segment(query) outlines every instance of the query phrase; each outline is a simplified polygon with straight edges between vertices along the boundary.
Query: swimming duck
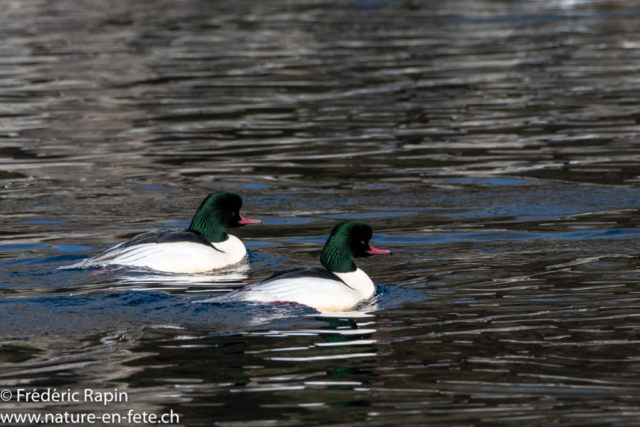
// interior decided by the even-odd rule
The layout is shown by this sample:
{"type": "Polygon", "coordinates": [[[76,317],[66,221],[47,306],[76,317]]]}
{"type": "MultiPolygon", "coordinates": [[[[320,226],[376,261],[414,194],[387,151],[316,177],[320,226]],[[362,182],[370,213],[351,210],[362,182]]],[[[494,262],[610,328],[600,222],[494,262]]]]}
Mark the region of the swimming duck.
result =
{"type": "Polygon", "coordinates": [[[391,254],[390,250],[378,249],[369,244],[373,232],[370,226],[362,222],[350,221],[338,225],[333,229],[321,255],[320,261],[323,267],[315,268],[294,267],[275,274],[261,281],[232,292],[224,296],[199,302],[257,301],[255,302],[293,302],[306,305],[321,311],[346,311],[362,301],[370,298],[375,292],[374,284],[367,274],[356,266],[353,258],[370,256],[377,254],[391,254]]]}
{"type": "Polygon", "coordinates": [[[98,266],[113,265],[147,268],[158,271],[176,273],[199,273],[206,272],[238,263],[245,258],[247,251],[240,239],[226,233],[227,228],[233,228],[248,224],[258,224],[262,221],[245,218],[239,212],[243,202],[239,195],[227,192],[217,192],[206,197],[196,212],[188,230],[156,230],[141,234],[92,258],[70,266],[66,268],[81,268],[98,266]]]}

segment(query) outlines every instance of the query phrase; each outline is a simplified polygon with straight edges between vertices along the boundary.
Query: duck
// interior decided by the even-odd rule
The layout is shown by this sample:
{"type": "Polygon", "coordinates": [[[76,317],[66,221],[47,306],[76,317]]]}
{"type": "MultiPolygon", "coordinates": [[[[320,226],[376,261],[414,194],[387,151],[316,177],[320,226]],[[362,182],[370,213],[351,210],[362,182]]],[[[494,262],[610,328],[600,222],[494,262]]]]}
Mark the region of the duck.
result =
{"type": "Polygon", "coordinates": [[[119,266],[141,268],[162,272],[187,274],[208,272],[240,263],[247,255],[247,251],[241,240],[234,236],[226,233],[227,229],[250,224],[261,224],[260,220],[250,219],[241,215],[242,199],[236,194],[228,192],[218,192],[209,195],[204,199],[195,214],[188,229],[184,230],[166,229],[152,231],[144,233],[113,247],[98,255],[65,268],[84,268],[110,266],[119,266]]]}
{"type": "Polygon", "coordinates": [[[347,311],[359,303],[372,297],[376,288],[369,276],[355,264],[354,259],[360,257],[367,257],[379,254],[391,254],[390,250],[374,248],[370,243],[373,232],[371,227],[364,222],[348,221],[334,227],[325,245],[320,258],[321,267],[314,268],[294,267],[277,273],[263,280],[246,286],[223,296],[198,302],[213,302],[250,301],[262,303],[294,303],[306,305],[322,312],[336,312],[347,311]]]}

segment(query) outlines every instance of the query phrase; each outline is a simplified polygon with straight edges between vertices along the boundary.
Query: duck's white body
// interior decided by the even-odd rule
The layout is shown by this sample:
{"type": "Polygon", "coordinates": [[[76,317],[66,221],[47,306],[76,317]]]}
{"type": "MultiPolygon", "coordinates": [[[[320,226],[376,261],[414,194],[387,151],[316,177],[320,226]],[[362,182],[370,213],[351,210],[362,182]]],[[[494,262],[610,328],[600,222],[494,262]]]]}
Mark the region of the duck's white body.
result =
{"type": "Polygon", "coordinates": [[[142,268],[171,273],[202,273],[218,269],[238,263],[246,257],[247,253],[245,246],[237,237],[229,235],[226,241],[210,243],[203,238],[195,239],[187,235],[188,240],[180,240],[176,236],[179,232],[174,232],[171,239],[164,239],[151,235],[151,233],[162,233],[158,231],[142,235],[114,247],[95,257],[73,265],[66,268],[82,268],[98,266],[115,265],[142,268]],[[141,240],[141,236],[146,236],[156,237],[156,243],[147,237],[141,240]],[[136,243],[136,238],[141,243],[136,243]]]}
{"type": "Polygon", "coordinates": [[[327,312],[345,311],[354,307],[360,302],[373,296],[375,292],[375,285],[364,271],[358,268],[352,272],[340,273],[330,272],[324,269],[291,269],[254,284],[233,292],[222,297],[208,300],[202,302],[252,301],[259,302],[294,302],[312,307],[320,311],[327,312]]]}

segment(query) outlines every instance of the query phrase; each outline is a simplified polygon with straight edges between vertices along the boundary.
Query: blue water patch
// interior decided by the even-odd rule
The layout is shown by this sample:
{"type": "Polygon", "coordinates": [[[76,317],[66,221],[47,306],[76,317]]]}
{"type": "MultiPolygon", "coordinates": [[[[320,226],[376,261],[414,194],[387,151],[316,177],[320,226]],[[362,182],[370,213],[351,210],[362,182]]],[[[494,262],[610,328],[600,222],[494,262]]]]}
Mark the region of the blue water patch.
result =
{"type": "Polygon", "coordinates": [[[393,2],[395,1],[390,2],[389,0],[358,0],[354,2],[353,1],[353,5],[361,8],[370,8],[383,6],[387,6],[396,2],[398,1],[393,2]]]}
{"type": "Polygon", "coordinates": [[[31,243],[33,244],[14,244],[0,245],[0,251],[6,251],[23,250],[42,249],[49,248],[49,246],[44,244],[37,244],[31,243]]]}
{"type": "Polygon", "coordinates": [[[371,307],[375,306],[376,310],[386,310],[407,305],[407,304],[418,303],[430,299],[421,292],[404,286],[396,285],[382,285],[376,284],[376,292],[373,298],[360,304],[353,309],[356,310],[369,306],[371,307]]]}
{"type": "Polygon", "coordinates": [[[261,248],[277,246],[277,244],[273,242],[255,241],[250,241],[246,240],[243,242],[246,248],[261,248]]]}
{"type": "Polygon", "coordinates": [[[258,219],[261,219],[265,225],[293,225],[306,224],[321,221],[317,218],[299,217],[261,217],[258,219]]]}
{"type": "MultiPolygon", "coordinates": [[[[540,221],[552,221],[572,215],[623,209],[637,206],[640,196],[638,189],[614,187],[596,187],[588,185],[565,186],[560,184],[538,181],[538,185],[527,186],[526,191],[513,185],[502,186],[484,185],[482,191],[447,191],[435,194],[429,198],[436,207],[429,212],[444,218],[463,220],[482,218],[499,220],[540,221]]],[[[478,180],[478,178],[453,178],[450,183],[468,184],[478,180]]],[[[523,180],[524,183],[535,182],[531,180],[523,180]]],[[[489,182],[484,177],[482,182],[489,182]]]]}
{"type": "Polygon", "coordinates": [[[383,218],[396,217],[402,217],[415,215],[419,212],[415,211],[394,211],[390,212],[384,211],[380,211],[376,212],[362,213],[364,212],[357,213],[335,214],[320,215],[321,218],[326,218],[344,220],[363,220],[383,218]]]}
{"type": "Polygon", "coordinates": [[[329,236],[325,235],[323,236],[298,237],[294,238],[283,239],[283,242],[287,242],[308,243],[322,243],[324,244],[327,240],[329,236]]]}
{"type": "Polygon", "coordinates": [[[85,259],[89,257],[88,255],[72,254],[66,255],[61,255],[49,257],[38,257],[26,258],[14,259],[4,262],[0,265],[7,267],[11,266],[28,265],[45,265],[49,264],[58,265],[71,264],[77,262],[82,259],[85,259]]]}
{"type": "Polygon", "coordinates": [[[85,252],[88,251],[93,250],[93,248],[89,246],[69,245],[57,245],[57,250],[63,252],[77,252],[81,251],[85,252]]]}
{"type": "Polygon", "coordinates": [[[175,296],[159,292],[139,291],[126,291],[104,295],[58,296],[30,298],[0,298],[0,335],[29,335],[53,332],[84,332],[136,328],[143,326],[170,327],[194,326],[214,332],[235,332],[265,324],[284,317],[301,316],[317,313],[304,305],[284,310],[277,306],[268,304],[238,303],[213,304],[207,303],[192,303],[199,300],[192,297],[175,296]]]}
{"type": "Polygon", "coordinates": [[[277,267],[284,264],[288,259],[284,257],[266,252],[255,252],[251,250],[248,250],[248,260],[251,265],[252,269],[260,270],[260,269],[277,267]]]}
{"type": "Polygon", "coordinates": [[[516,218],[521,221],[551,221],[563,216],[580,213],[577,209],[567,206],[541,205],[527,205],[523,206],[516,206],[504,207],[486,208],[448,213],[438,214],[443,217],[449,217],[470,219],[481,218],[494,218],[507,217],[516,218]]]}
{"type": "MultiPolygon", "coordinates": [[[[124,329],[143,326],[167,326],[178,327],[195,326],[215,332],[235,332],[269,323],[279,319],[318,315],[318,311],[303,305],[260,304],[251,302],[204,303],[199,301],[211,299],[212,295],[194,297],[174,295],[152,291],[124,291],[100,295],[65,295],[12,298],[0,298],[0,335],[28,335],[52,332],[79,332],[102,331],[113,328],[124,329]]],[[[374,298],[361,304],[358,309],[371,311],[382,310],[424,300],[425,296],[419,292],[402,286],[378,286],[374,298]]]]}
{"type": "Polygon", "coordinates": [[[596,239],[620,239],[637,238],[640,234],[640,229],[612,229],[614,230],[584,231],[568,232],[555,235],[551,238],[556,239],[569,239],[573,240],[596,239]]]}
{"type": "Polygon", "coordinates": [[[261,184],[254,183],[250,184],[241,185],[240,188],[251,189],[264,189],[269,188],[269,186],[265,184],[261,184]]]}

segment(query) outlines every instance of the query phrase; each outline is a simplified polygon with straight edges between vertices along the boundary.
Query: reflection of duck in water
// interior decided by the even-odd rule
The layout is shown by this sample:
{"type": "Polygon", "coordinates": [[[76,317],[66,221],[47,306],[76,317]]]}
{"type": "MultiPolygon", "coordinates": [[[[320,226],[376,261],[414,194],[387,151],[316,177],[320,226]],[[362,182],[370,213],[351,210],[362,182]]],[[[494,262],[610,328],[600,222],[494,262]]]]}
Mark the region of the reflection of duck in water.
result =
{"type": "Polygon", "coordinates": [[[238,263],[245,258],[247,251],[241,240],[226,233],[227,229],[261,222],[242,217],[239,212],[242,205],[242,199],[236,194],[225,192],[210,194],[202,203],[196,212],[188,230],[157,230],[141,234],[92,258],[65,268],[80,268],[110,265],[140,267],[159,271],[175,273],[199,273],[221,268],[238,263]]]}
{"type": "MultiPolygon", "coordinates": [[[[249,263],[241,263],[229,267],[215,270],[210,272],[195,274],[181,274],[173,273],[151,272],[144,270],[139,271],[131,270],[125,275],[118,277],[118,286],[131,286],[131,289],[157,289],[167,285],[167,289],[180,289],[190,292],[218,292],[222,290],[228,290],[230,286],[236,288],[245,285],[244,280],[248,278],[248,272],[250,269],[249,263]]],[[[97,273],[103,273],[100,269],[97,273]]]]}
{"type": "Polygon", "coordinates": [[[369,244],[372,234],[372,228],[363,222],[350,221],[339,225],[333,229],[321,255],[321,262],[324,268],[307,268],[295,267],[278,273],[268,278],[218,298],[206,300],[206,302],[250,301],[263,302],[293,302],[306,305],[321,311],[344,311],[350,309],[362,301],[370,298],[375,292],[375,286],[367,274],[357,267],[353,259],[357,257],[364,257],[376,254],[391,254],[388,250],[376,249],[369,244]]]}
{"type": "MultiPolygon", "coordinates": [[[[377,330],[372,328],[368,321],[367,323],[368,328],[363,329],[358,324],[356,319],[362,319],[367,317],[361,317],[351,318],[342,316],[336,317],[317,316],[313,318],[317,321],[326,322],[327,324],[317,330],[318,335],[328,343],[338,343],[361,342],[366,339],[370,338],[372,334],[377,330]]],[[[373,323],[375,326],[375,318],[371,315],[366,316],[374,319],[373,323]]]]}

